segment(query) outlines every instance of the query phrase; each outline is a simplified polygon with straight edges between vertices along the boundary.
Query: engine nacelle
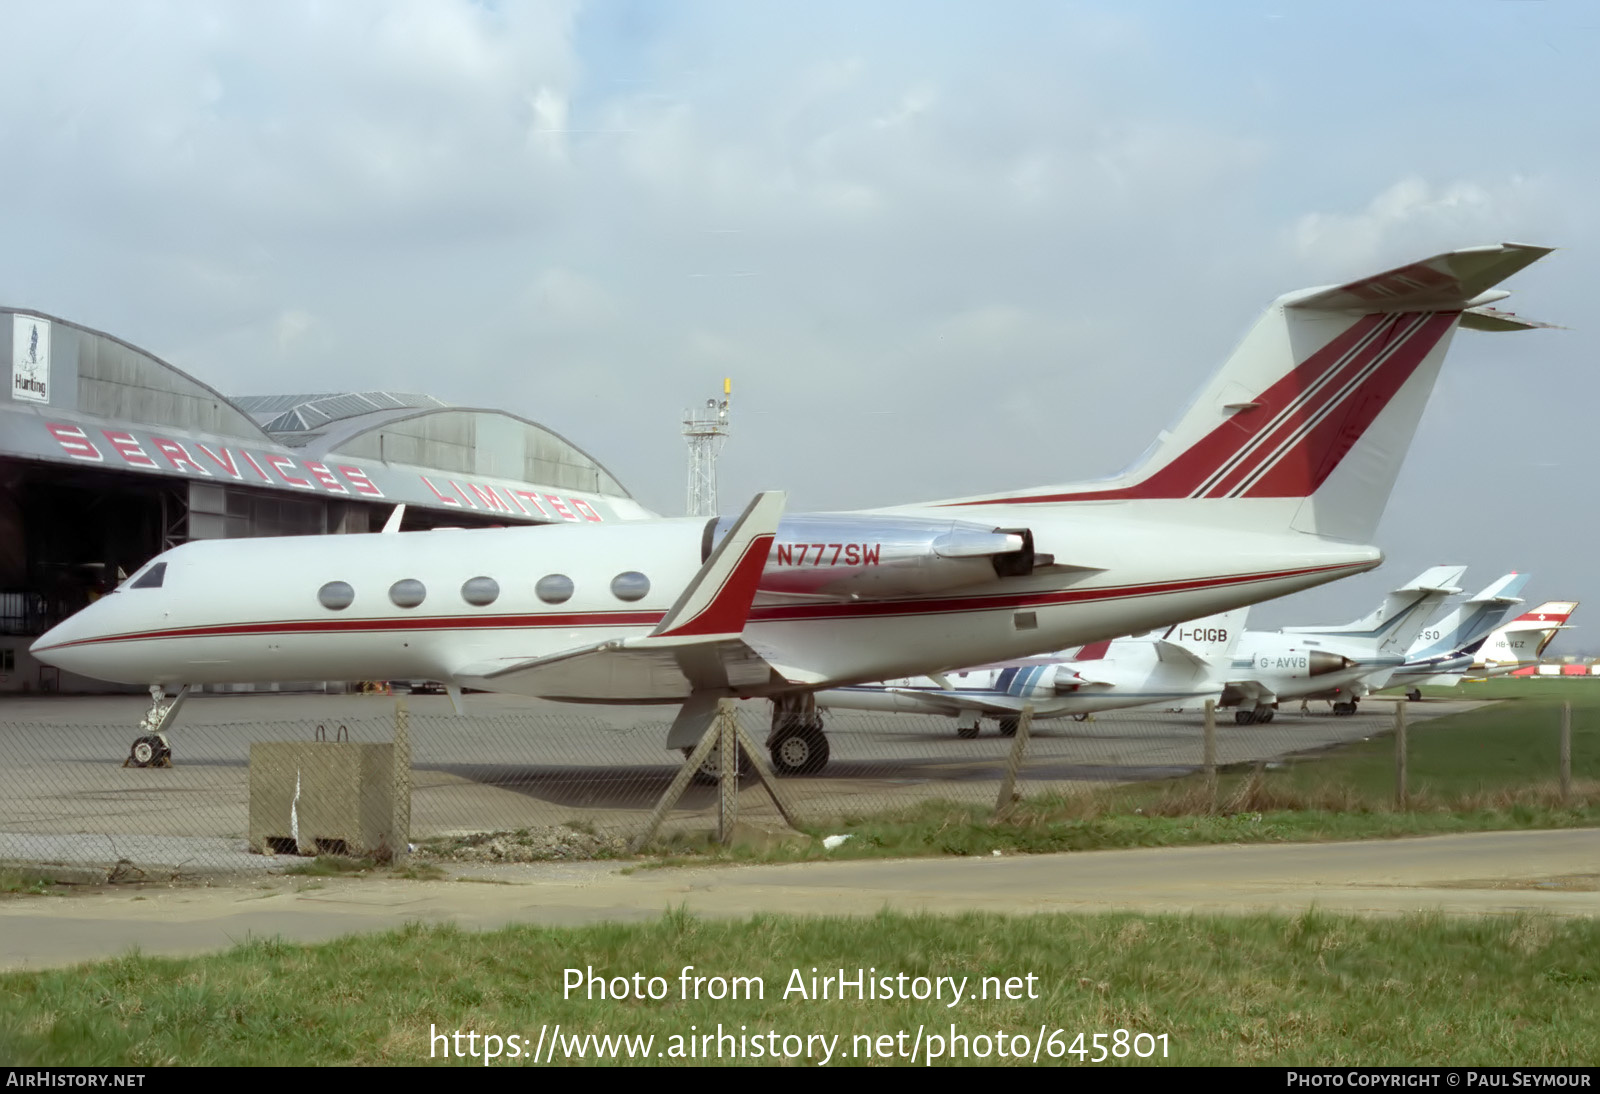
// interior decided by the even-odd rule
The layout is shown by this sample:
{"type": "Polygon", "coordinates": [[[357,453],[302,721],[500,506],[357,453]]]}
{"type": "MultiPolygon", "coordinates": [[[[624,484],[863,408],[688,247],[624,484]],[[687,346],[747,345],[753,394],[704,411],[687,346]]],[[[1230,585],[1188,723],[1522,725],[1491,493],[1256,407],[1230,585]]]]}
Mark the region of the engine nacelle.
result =
{"type": "MultiPolygon", "coordinates": [[[[1036,565],[1049,565],[1049,557],[1034,554],[1031,530],[1003,529],[971,522],[852,514],[806,514],[782,518],[759,587],[762,592],[864,598],[885,598],[949,590],[1031,573],[1036,565]]],[[[708,523],[701,557],[707,557],[733,524],[732,518],[723,517],[708,523]]]]}
{"type": "Polygon", "coordinates": [[[1289,648],[1280,652],[1258,654],[1254,660],[1254,667],[1260,671],[1296,679],[1312,678],[1355,667],[1358,663],[1347,657],[1327,651],[1289,648]]]}

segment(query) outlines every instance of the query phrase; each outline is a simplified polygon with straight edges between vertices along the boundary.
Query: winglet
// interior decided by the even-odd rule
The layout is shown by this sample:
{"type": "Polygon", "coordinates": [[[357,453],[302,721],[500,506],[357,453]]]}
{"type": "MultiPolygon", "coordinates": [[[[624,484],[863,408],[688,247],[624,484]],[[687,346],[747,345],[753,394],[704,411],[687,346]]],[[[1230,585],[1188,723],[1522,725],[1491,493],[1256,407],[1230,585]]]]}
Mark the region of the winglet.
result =
{"type": "Polygon", "coordinates": [[[709,637],[734,636],[742,633],[785,506],[786,494],[778,490],[757,495],[652,633],[649,638],[709,637]]]}

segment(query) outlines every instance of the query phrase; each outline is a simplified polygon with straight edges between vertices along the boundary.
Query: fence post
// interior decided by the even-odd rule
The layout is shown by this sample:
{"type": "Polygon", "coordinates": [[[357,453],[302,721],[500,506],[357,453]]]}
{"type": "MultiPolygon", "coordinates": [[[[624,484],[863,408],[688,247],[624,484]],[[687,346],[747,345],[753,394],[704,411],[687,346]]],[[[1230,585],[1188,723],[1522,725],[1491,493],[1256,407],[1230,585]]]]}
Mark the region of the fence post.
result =
{"type": "Polygon", "coordinates": [[[1406,704],[1403,699],[1394,703],[1395,721],[1395,797],[1396,807],[1404,812],[1408,807],[1407,739],[1406,704]]]}
{"type": "Polygon", "coordinates": [[[391,857],[392,864],[401,865],[409,859],[409,834],[412,790],[411,751],[409,736],[409,713],[406,700],[399,697],[396,701],[395,722],[392,750],[392,766],[393,770],[391,836],[394,842],[391,857]]]}
{"type": "Polygon", "coordinates": [[[1208,812],[1216,813],[1218,788],[1216,748],[1216,699],[1207,699],[1204,706],[1203,759],[1203,769],[1207,788],[1208,812]]]}
{"type": "Polygon", "coordinates": [[[1560,727],[1559,775],[1561,802],[1564,807],[1571,803],[1571,700],[1563,702],[1560,727]]]}
{"type": "Polygon", "coordinates": [[[1015,786],[1031,730],[1033,712],[1032,703],[1025,703],[1022,708],[1018,722],[1018,726],[996,803],[995,814],[996,821],[1002,819],[1012,806],[1015,786]]]}
{"type": "Polygon", "coordinates": [[[725,846],[731,844],[737,819],[739,784],[739,747],[735,709],[732,700],[719,700],[717,718],[720,759],[718,841],[725,846]]]}

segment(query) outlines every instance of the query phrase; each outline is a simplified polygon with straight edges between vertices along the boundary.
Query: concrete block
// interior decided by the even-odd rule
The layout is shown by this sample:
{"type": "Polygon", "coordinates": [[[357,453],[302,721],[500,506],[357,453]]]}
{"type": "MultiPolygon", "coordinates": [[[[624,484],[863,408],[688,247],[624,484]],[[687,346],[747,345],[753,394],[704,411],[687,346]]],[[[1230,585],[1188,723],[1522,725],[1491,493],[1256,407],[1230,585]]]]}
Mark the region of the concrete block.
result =
{"type": "Polygon", "coordinates": [[[408,820],[409,809],[395,809],[396,777],[392,744],[341,742],[254,742],[250,748],[249,840],[252,848],[264,853],[333,854],[390,859],[396,848],[404,849],[409,833],[395,828],[408,820]]]}

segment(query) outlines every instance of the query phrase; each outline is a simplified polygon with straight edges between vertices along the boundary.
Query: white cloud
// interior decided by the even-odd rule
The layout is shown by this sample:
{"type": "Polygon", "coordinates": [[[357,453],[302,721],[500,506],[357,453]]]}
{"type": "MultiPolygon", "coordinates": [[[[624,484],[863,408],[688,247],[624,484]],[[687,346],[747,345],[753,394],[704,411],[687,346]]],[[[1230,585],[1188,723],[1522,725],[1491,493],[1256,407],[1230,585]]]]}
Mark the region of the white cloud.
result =
{"type": "Polygon", "coordinates": [[[1417,257],[1434,250],[1520,238],[1534,211],[1552,195],[1538,181],[1515,176],[1492,181],[1462,180],[1433,184],[1418,176],[1407,176],[1381,191],[1362,209],[1353,213],[1313,212],[1299,217],[1288,232],[1291,246],[1299,258],[1346,271],[1376,272],[1400,254],[1418,250],[1417,257]]]}

